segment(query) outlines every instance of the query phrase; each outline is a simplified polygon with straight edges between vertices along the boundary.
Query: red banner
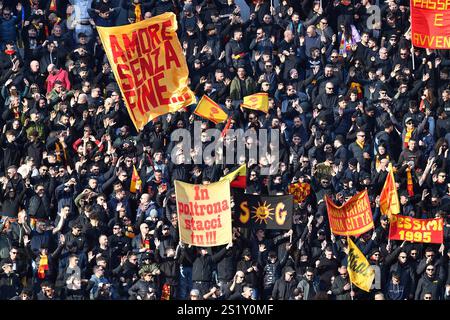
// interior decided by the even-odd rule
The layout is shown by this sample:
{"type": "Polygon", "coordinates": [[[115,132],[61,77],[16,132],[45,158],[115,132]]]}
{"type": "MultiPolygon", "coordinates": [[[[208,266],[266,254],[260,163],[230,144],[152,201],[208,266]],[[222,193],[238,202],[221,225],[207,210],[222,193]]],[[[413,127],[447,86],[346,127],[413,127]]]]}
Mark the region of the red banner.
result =
{"type": "Polygon", "coordinates": [[[405,216],[397,215],[392,215],[390,221],[389,239],[394,240],[404,240],[412,242],[427,243],[436,243],[443,244],[443,218],[429,219],[417,219],[405,216]]]}
{"type": "Polygon", "coordinates": [[[411,0],[411,36],[412,44],[417,47],[435,49],[450,49],[450,2],[445,0],[411,0]]]}
{"type": "Polygon", "coordinates": [[[351,236],[357,236],[368,231],[374,227],[373,219],[369,200],[367,190],[358,193],[341,206],[336,206],[328,196],[325,196],[325,200],[327,208],[328,217],[330,224],[331,231],[336,235],[351,236]]]}

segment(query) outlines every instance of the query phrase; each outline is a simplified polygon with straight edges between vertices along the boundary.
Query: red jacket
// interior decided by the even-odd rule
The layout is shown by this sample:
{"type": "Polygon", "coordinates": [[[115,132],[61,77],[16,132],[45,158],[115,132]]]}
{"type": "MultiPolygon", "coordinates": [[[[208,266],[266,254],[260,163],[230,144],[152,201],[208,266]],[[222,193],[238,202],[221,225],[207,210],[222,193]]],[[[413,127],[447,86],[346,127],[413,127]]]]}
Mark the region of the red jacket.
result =
{"type": "Polygon", "coordinates": [[[69,80],[68,73],[67,71],[61,68],[55,75],[49,74],[46,81],[47,83],[47,93],[51,91],[53,88],[57,80],[61,81],[63,88],[64,86],[67,90],[71,90],[71,85],[69,80]]]}

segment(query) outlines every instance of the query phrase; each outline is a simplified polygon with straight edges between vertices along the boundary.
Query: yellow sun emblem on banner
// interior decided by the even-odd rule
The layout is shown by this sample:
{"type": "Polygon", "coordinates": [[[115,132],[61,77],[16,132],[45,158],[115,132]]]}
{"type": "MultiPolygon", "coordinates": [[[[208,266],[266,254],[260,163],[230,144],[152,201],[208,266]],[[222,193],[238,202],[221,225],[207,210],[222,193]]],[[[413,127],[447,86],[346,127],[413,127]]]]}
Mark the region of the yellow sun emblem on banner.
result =
{"type": "Polygon", "coordinates": [[[270,206],[272,205],[268,204],[264,201],[264,203],[262,203],[258,202],[258,207],[253,207],[254,213],[253,217],[251,218],[254,218],[256,223],[260,223],[265,222],[263,223],[267,224],[267,219],[269,219],[273,220],[271,216],[275,214],[271,211],[275,210],[270,206]]]}

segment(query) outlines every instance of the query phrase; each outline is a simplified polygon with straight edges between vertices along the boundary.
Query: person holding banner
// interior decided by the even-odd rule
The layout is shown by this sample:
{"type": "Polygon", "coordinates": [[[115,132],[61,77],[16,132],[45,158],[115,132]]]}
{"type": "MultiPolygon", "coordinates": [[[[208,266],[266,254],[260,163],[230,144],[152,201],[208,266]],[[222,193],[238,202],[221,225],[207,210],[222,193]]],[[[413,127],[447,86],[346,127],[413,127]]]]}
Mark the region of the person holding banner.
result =
{"type": "Polygon", "coordinates": [[[198,252],[196,256],[192,255],[191,251],[187,251],[186,253],[191,261],[193,261],[192,274],[193,289],[199,290],[202,295],[206,294],[210,290],[213,280],[212,275],[212,271],[213,265],[223,259],[227,251],[234,245],[230,243],[219,251],[213,255],[209,255],[208,248],[204,247],[198,248],[198,252]]]}
{"type": "Polygon", "coordinates": [[[390,278],[395,273],[399,275],[400,279],[400,283],[405,286],[404,292],[405,296],[409,299],[413,299],[416,285],[416,273],[414,269],[412,264],[408,261],[408,255],[407,251],[403,247],[404,241],[401,246],[394,250],[386,257],[385,262],[385,267],[388,272],[390,278]]]}

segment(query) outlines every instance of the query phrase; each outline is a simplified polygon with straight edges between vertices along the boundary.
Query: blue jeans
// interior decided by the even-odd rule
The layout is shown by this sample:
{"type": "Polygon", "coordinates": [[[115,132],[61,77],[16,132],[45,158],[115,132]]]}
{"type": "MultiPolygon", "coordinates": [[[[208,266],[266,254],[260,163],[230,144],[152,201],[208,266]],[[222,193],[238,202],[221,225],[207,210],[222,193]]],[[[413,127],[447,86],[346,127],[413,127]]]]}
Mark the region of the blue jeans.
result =
{"type": "Polygon", "coordinates": [[[177,299],[181,300],[185,300],[189,298],[189,295],[192,288],[192,267],[188,267],[180,266],[180,272],[179,289],[177,299]]]}

